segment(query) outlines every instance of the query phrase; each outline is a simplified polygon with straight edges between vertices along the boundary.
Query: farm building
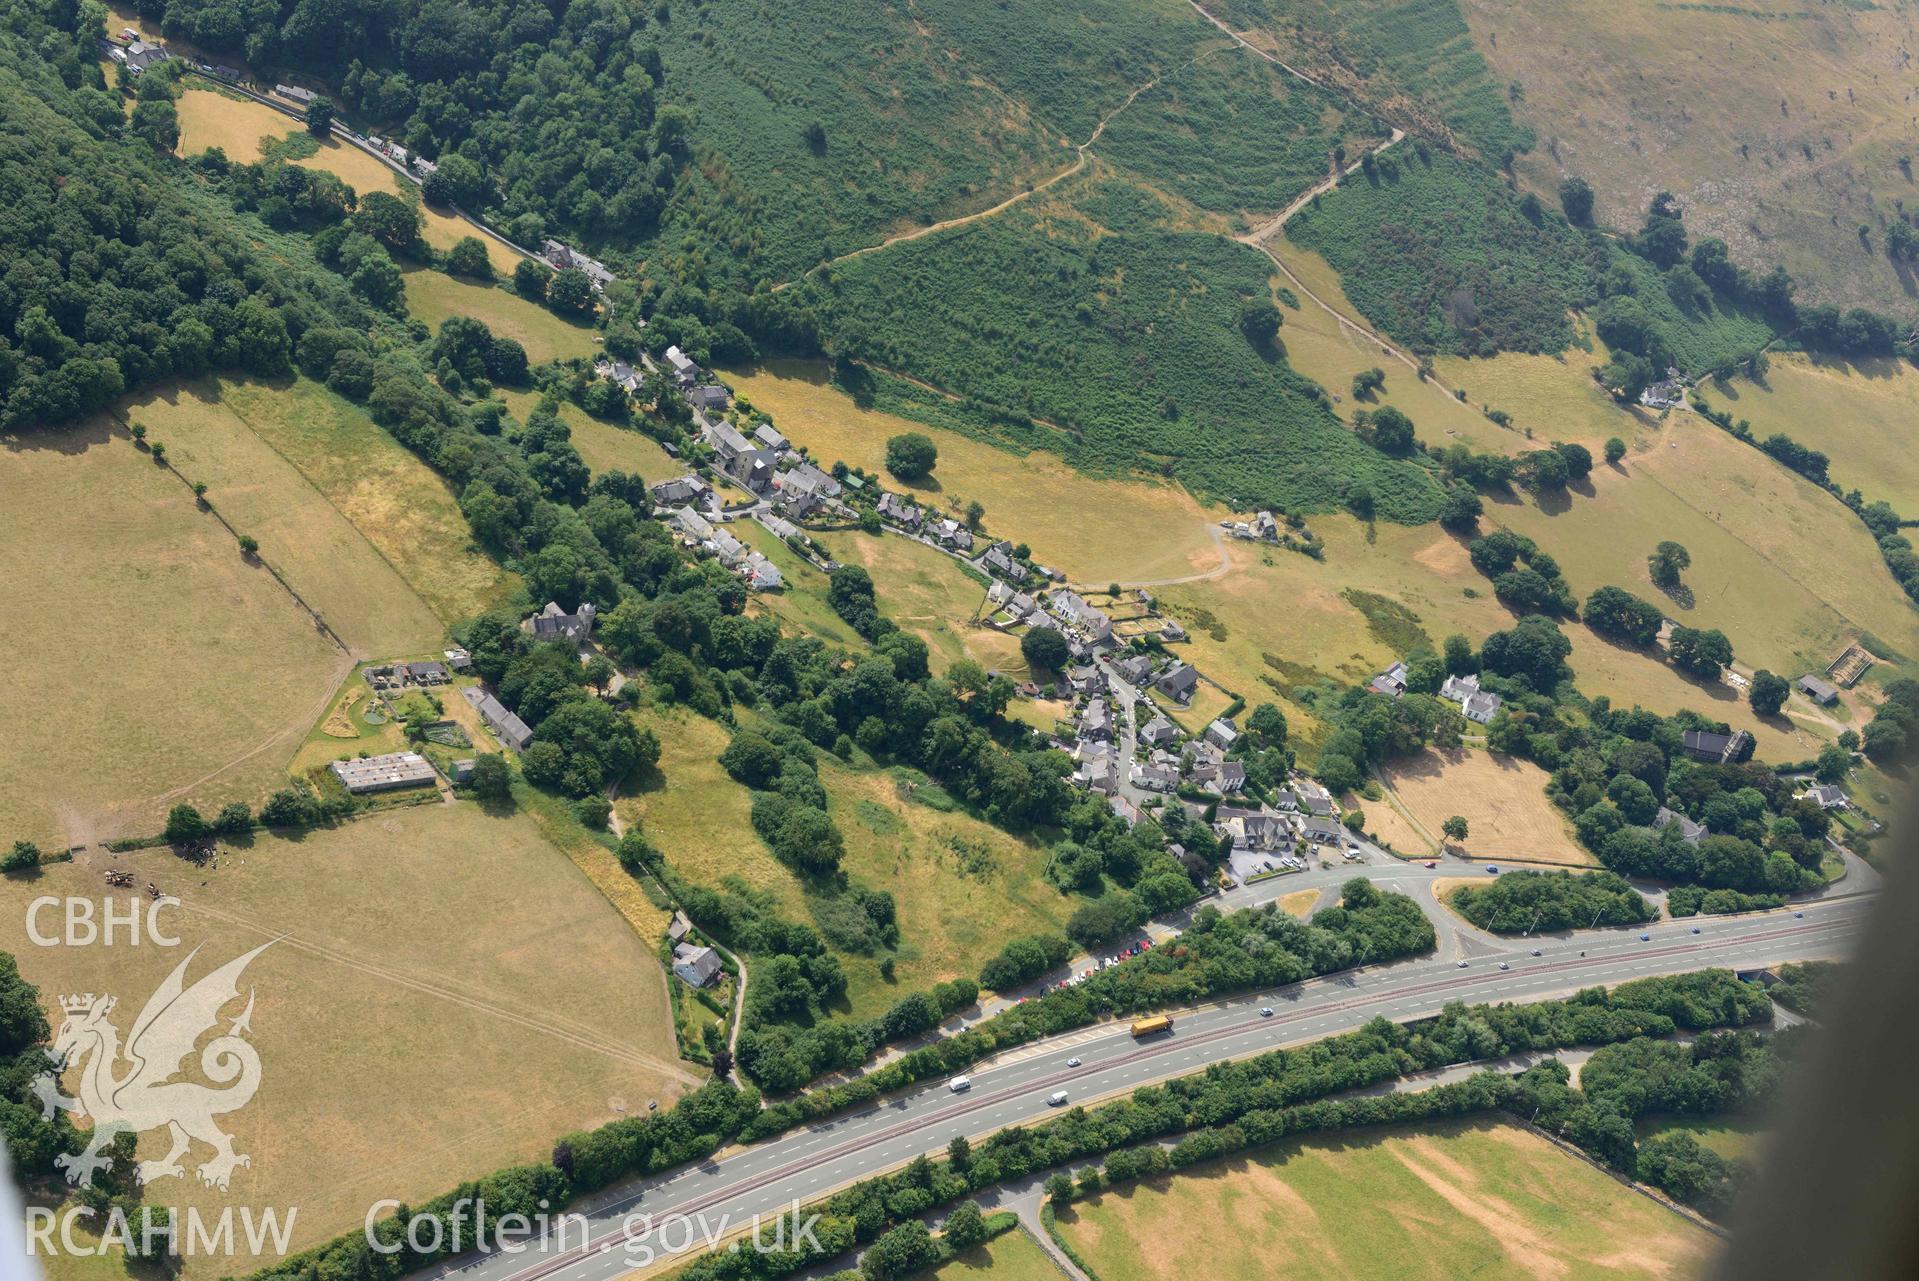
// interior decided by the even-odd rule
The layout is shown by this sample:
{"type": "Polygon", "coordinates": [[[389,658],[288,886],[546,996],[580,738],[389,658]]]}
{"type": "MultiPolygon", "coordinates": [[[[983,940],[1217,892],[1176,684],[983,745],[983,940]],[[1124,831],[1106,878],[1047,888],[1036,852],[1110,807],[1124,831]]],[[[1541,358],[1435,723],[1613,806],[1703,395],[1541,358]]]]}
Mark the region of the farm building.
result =
{"type": "Polygon", "coordinates": [[[532,731],[519,716],[506,708],[495,696],[476,687],[466,687],[461,691],[486,724],[504,745],[515,751],[523,751],[532,739],[532,731]]]}
{"type": "Polygon", "coordinates": [[[1828,706],[1838,701],[1839,692],[1833,685],[1815,676],[1808,674],[1799,678],[1795,683],[1799,690],[1816,703],[1822,706],[1828,706]]]}
{"type": "Polygon", "coordinates": [[[349,792],[356,795],[433,784],[436,776],[433,766],[419,753],[407,751],[364,758],[333,762],[330,768],[349,792]]]}
{"type": "Polygon", "coordinates": [[[1735,763],[1749,758],[1754,742],[1753,736],[1744,729],[1729,735],[1705,731],[1685,731],[1682,736],[1682,745],[1685,751],[1696,759],[1711,763],[1735,763]]]}

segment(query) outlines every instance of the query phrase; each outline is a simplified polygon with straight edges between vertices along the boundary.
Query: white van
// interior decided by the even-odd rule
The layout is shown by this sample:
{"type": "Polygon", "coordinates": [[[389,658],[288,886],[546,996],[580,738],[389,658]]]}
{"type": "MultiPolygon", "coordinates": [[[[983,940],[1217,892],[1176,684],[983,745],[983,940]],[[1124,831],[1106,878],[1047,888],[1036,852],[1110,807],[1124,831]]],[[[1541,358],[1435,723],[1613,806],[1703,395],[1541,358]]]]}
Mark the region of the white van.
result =
{"type": "Polygon", "coordinates": [[[969,1078],[964,1075],[953,1077],[949,1082],[949,1091],[956,1093],[960,1093],[970,1089],[971,1083],[969,1078]]]}
{"type": "Polygon", "coordinates": [[[1048,1097],[1047,1102],[1049,1106],[1058,1107],[1064,1106],[1068,1101],[1068,1093],[1062,1090],[1054,1093],[1048,1097]]]}

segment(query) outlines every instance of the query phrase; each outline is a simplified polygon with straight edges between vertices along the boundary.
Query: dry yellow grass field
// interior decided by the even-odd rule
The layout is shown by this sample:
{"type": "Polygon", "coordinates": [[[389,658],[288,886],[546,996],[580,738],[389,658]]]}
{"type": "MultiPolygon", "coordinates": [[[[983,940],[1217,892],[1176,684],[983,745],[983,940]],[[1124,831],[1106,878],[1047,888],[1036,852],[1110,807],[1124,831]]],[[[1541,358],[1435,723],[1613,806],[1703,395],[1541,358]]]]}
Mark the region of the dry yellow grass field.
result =
{"type": "Polygon", "coordinates": [[[1519,1127],[1491,1122],[1450,1122],[1429,1127],[1368,1130],[1285,1144],[1081,1201],[1059,1216],[1062,1234],[1104,1281],[1140,1281],[1174,1275],[1203,1276],[1220,1281],[1261,1281],[1272,1276],[1388,1281],[1540,1277],[1684,1278],[1694,1276],[1713,1252],[1713,1236],[1519,1127]]]}
{"type": "Polygon", "coordinates": [[[221,380],[217,385],[222,404],[299,471],[389,562],[443,623],[453,623],[496,606],[519,586],[519,578],[474,544],[453,487],[354,404],[303,377],[286,386],[221,380]]]}
{"type": "MultiPolygon", "coordinates": [[[[562,407],[560,416],[570,429],[572,443],[595,475],[612,469],[642,476],[649,484],[684,474],[685,466],[667,454],[656,440],[640,431],[619,427],[593,418],[570,402],[562,407]]],[[[506,399],[521,421],[537,401],[534,397],[517,395],[506,399]]]]}
{"type": "MultiPolygon", "coordinates": [[[[969,658],[990,669],[1006,671],[1009,660],[1022,680],[1027,670],[1019,654],[1017,638],[970,625],[970,620],[985,606],[985,589],[949,556],[924,544],[893,533],[878,537],[848,532],[820,538],[835,561],[865,567],[872,576],[881,612],[905,631],[920,637],[928,646],[931,666],[941,673],[957,659],[969,658]]],[[[816,573],[799,581],[801,587],[825,591],[825,577],[816,573]]]]}
{"type": "Polygon", "coordinates": [[[229,97],[207,89],[194,87],[189,83],[175,103],[181,138],[177,153],[190,156],[213,146],[222,149],[233,164],[250,164],[259,161],[263,154],[262,141],[276,141],[305,131],[300,122],[253,102],[229,97]]]}
{"type": "Polygon", "coordinates": [[[373,543],[290,462],[263,439],[226,403],[217,383],[147,393],[127,406],[128,420],[147,425],[150,441],[165,443],[169,461],[186,479],[209,485],[208,500],[240,532],[258,538],[261,558],[274,567],[362,659],[438,648],[445,626],[373,543]]]}
{"type": "Polygon", "coordinates": [[[1919,373],[1909,363],[1887,359],[1858,362],[1815,360],[1799,354],[1774,355],[1763,387],[1740,377],[1724,387],[1709,383],[1702,389],[1714,407],[1748,420],[1758,438],[1780,431],[1829,456],[1828,474],[1844,489],[1858,488],[1870,500],[1887,500],[1903,515],[1919,512],[1919,373]]]}
{"type": "Polygon", "coordinates": [[[1355,802],[1365,817],[1367,835],[1403,857],[1420,859],[1432,857],[1440,834],[1436,831],[1422,831],[1389,796],[1375,802],[1358,796],[1343,799],[1342,806],[1355,802]]]}
{"type": "Polygon", "coordinates": [[[1549,200],[1566,172],[1586,177],[1596,191],[1601,224],[1636,230],[1652,193],[1667,188],[1680,198],[1693,239],[1714,235],[1728,241],[1735,259],[1759,272],[1779,261],[1818,298],[1903,313],[1911,310],[1910,283],[1886,258],[1880,230],[1902,197],[1911,204],[1911,180],[1896,163],[1911,150],[1919,70],[1906,55],[1918,34],[1910,5],[1765,0],[1685,5],[1645,0],[1596,5],[1579,0],[1462,0],[1460,8],[1498,83],[1519,86],[1514,114],[1537,130],[1541,145],[1518,159],[1520,180],[1549,200]],[[1862,223],[1874,229],[1868,250],[1855,232],[1862,223]]]}
{"type": "Polygon", "coordinates": [[[843,956],[853,1013],[874,1016],[903,996],[955,977],[976,978],[982,964],[1014,937],[1061,930],[1077,902],[1064,896],[1041,877],[1048,853],[1037,841],[1016,838],[962,812],[944,812],[910,801],[891,773],[848,770],[823,756],[819,773],[829,792],[829,811],[847,842],[842,867],[859,882],[894,894],[901,938],[892,980],[882,975],[875,957],[843,956]]]}
{"type": "MultiPolygon", "coordinates": [[[[404,272],[408,310],[436,330],[449,316],[462,315],[483,321],[493,333],[520,341],[532,363],[594,355],[598,350],[592,326],[567,320],[503,287],[457,278],[435,270],[418,268],[404,272]]],[[[510,264],[501,275],[510,273],[510,264]]]]}
{"type": "MultiPolygon", "coordinates": [[[[196,869],[162,850],[45,869],[38,878],[1,885],[0,940],[55,1011],[61,993],[91,991],[118,994],[123,1031],[157,983],[195,946],[202,946],[189,979],[273,939],[243,978],[256,994],[250,1034],[263,1066],[259,1092],[226,1122],[252,1167],[236,1171],[230,1195],[204,1189],[193,1176],[152,1186],[152,1201],[208,1209],[232,1202],[299,1207],[294,1248],[355,1228],[374,1200],[391,1195],[415,1203],[492,1168],[545,1155],[558,1134],[671,1100],[697,1079],[678,1062],[671,1040],[663,970],[649,947],[525,817],[493,817],[472,803],[393,810],[295,840],[258,836],[247,846],[222,848],[216,867],[196,869]],[[25,938],[24,900],[42,893],[100,895],[107,866],[125,866],[182,898],[185,907],[162,918],[182,947],[34,947],[25,938]]],[[[188,1281],[249,1272],[249,1259],[188,1260],[188,1281]]],[[[143,1137],[141,1155],[157,1155],[162,1133],[143,1137]]]]}
{"type": "Polygon", "coordinates": [[[1597,861],[1575,841],[1564,817],[1543,792],[1550,775],[1537,765],[1515,757],[1472,749],[1430,749],[1420,755],[1390,764],[1381,771],[1385,780],[1420,827],[1436,838],[1446,817],[1464,815],[1470,827],[1464,850],[1475,859],[1494,858],[1552,864],[1587,865],[1597,861]]]}
{"type": "MultiPolygon", "coordinates": [[[[1039,559],[1064,571],[1076,581],[1102,586],[1111,581],[1147,581],[1207,571],[1219,563],[1208,528],[1222,513],[1209,513],[1183,489],[1149,480],[1098,479],[1077,472],[1055,456],[1040,451],[1023,456],[951,432],[857,406],[850,397],[826,383],[824,365],[808,362],[776,361],[755,369],[730,371],[724,375],[737,392],[771,417],[781,431],[825,466],[836,460],[882,473],[886,439],[907,430],[926,434],[936,442],[940,456],[934,479],[912,491],[924,505],[958,511],[975,499],[986,507],[985,527],[991,535],[1028,543],[1039,559]]],[[[883,481],[896,489],[910,489],[894,480],[883,481]]]]}
{"type": "MultiPolygon", "coordinates": [[[[1578,330],[1593,347],[1591,353],[1575,347],[1558,357],[1505,353],[1490,359],[1440,358],[1434,362],[1439,383],[1421,381],[1413,368],[1387,354],[1349,325],[1342,325],[1309,298],[1302,298],[1300,310],[1288,311],[1280,337],[1290,364],[1334,393],[1340,416],[1389,404],[1414,418],[1421,441],[1436,447],[1460,442],[1485,452],[1518,453],[1558,440],[1584,444],[1597,456],[1606,438],[1616,435],[1629,442],[1654,425],[1648,415],[1616,405],[1594,385],[1587,370],[1611,358],[1582,319],[1578,330]],[[1350,393],[1353,375],[1374,366],[1386,372],[1386,389],[1375,401],[1357,402],[1350,393]],[[1512,426],[1503,428],[1484,415],[1485,407],[1511,414],[1512,426]],[[1451,389],[1465,390],[1466,402],[1458,401],[1451,389]]],[[[1280,237],[1269,244],[1311,293],[1348,318],[1361,315],[1344,293],[1337,274],[1319,255],[1280,237]]]]}
{"type": "Polygon", "coordinates": [[[1321,895],[1321,891],[1314,889],[1306,889],[1283,894],[1278,901],[1280,910],[1305,920],[1310,915],[1321,895]]]}
{"type": "MultiPolygon", "coordinates": [[[[850,1011],[863,1017],[880,1011],[900,997],[952,977],[971,975],[1012,936],[1059,929],[1074,905],[1041,879],[1047,851],[1035,842],[1020,840],[961,812],[946,812],[912,801],[890,772],[850,770],[822,752],[818,763],[831,814],[846,843],[842,867],[858,881],[895,896],[902,940],[892,981],[883,978],[875,957],[844,955],[850,1011]]],[[[657,773],[617,802],[622,818],[642,821],[648,836],[680,874],[697,883],[718,887],[731,878],[772,895],[789,917],[811,922],[805,887],[797,876],[775,859],[750,826],[751,793],[726,775],[717,760],[729,740],[726,728],[680,709],[650,710],[637,714],[661,739],[663,750],[657,773]]]]}
{"type": "Polygon", "coordinates": [[[1859,629],[1876,634],[1902,653],[1919,652],[1919,618],[1882,562],[1869,532],[1840,502],[1693,414],[1674,414],[1659,437],[1617,468],[1595,468],[1591,495],[1576,495],[1552,513],[1529,501],[1490,505],[1488,516],[1534,538],[1556,557],[1580,596],[1607,582],[1648,596],[1686,625],[1721,628],[1733,641],[1738,660],[1793,675],[1822,668],[1859,629]],[[1685,577],[1695,596],[1690,610],[1666,603],[1647,578],[1646,556],[1664,538],[1687,546],[1693,562],[1685,577]]]}
{"type": "Polygon", "coordinates": [[[9,568],[0,600],[0,633],[8,636],[13,670],[0,688],[0,709],[10,729],[0,755],[0,832],[52,848],[156,830],[170,804],[260,800],[279,783],[286,757],[316,720],[350,664],[267,572],[242,560],[232,538],[212,517],[197,511],[191,494],[103,418],[73,430],[0,440],[8,510],[0,525],[0,562],[9,568]]]}

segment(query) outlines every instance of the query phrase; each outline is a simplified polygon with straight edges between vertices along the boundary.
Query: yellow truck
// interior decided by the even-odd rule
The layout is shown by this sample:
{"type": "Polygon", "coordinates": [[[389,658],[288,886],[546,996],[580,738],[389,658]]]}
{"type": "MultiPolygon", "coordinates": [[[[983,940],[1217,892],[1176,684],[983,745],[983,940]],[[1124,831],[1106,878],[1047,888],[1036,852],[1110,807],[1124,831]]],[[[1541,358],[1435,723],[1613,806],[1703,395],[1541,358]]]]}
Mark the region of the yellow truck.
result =
{"type": "Polygon", "coordinates": [[[1171,1016],[1161,1015],[1135,1021],[1131,1028],[1131,1034],[1137,1039],[1169,1032],[1173,1029],[1171,1016]]]}

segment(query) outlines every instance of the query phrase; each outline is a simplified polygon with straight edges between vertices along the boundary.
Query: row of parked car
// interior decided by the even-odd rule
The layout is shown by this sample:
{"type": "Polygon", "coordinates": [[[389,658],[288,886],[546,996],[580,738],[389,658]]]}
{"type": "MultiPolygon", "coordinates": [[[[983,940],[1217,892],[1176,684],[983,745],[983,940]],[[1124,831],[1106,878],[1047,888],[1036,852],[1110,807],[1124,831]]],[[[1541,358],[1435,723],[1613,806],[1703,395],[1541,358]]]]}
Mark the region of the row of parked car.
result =
{"type": "Polygon", "coordinates": [[[1153,945],[1152,939],[1143,939],[1114,954],[1100,959],[1098,964],[1059,981],[1055,986],[1060,989],[1075,986],[1102,970],[1111,967],[1151,949],[1153,945]]]}

